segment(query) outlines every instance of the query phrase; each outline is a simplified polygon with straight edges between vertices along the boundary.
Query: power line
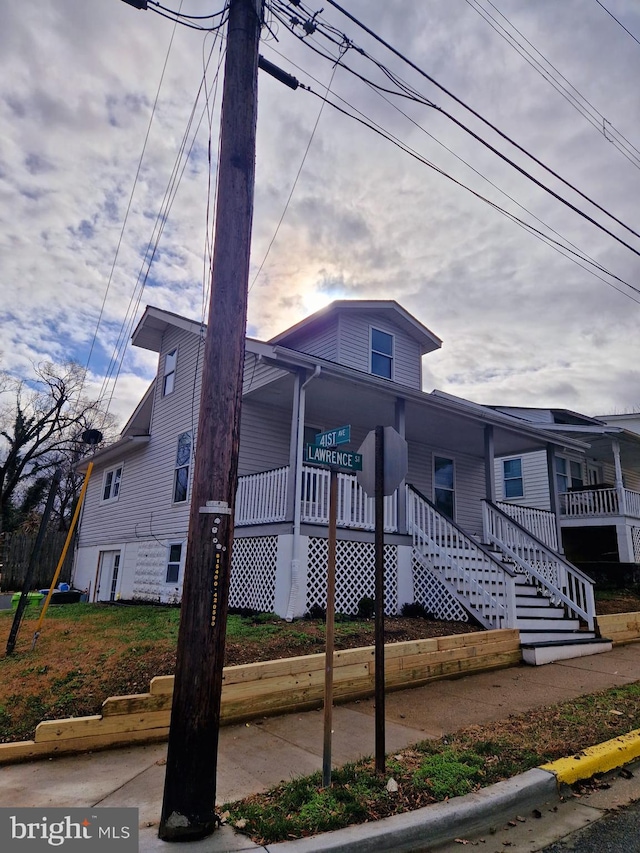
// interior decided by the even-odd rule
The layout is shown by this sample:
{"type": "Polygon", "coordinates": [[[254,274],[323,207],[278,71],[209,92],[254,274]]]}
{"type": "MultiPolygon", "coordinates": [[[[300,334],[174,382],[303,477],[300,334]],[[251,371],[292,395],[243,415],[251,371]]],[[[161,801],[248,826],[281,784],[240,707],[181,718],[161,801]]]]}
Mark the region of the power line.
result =
{"type": "Polygon", "coordinates": [[[636,36],[627,29],[615,15],[599,0],[595,0],[596,3],[618,24],[634,41],[640,45],[640,42],[636,36]]]}
{"type": "Polygon", "coordinates": [[[278,234],[292,198],[307,157],[321,117],[323,112],[327,97],[331,89],[337,68],[337,64],[335,64],[328,84],[325,93],[325,97],[322,102],[302,159],[286,202],[272,238],[267,248],[266,252],[249,288],[250,293],[263,269],[263,268],[278,234]]]}
{"type": "MultiPolygon", "coordinates": [[[[579,251],[575,251],[555,240],[498,205],[452,176],[428,160],[372,120],[365,117],[361,118],[346,110],[330,100],[326,100],[328,104],[338,111],[371,130],[396,146],[414,159],[432,169],[458,186],[466,190],[481,201],[485,203],[554,248],[570,260],[576,261],[565,252],[577,257],[616,280],[640,295],[640,289],[632,285],[608,270],[579,251]]],[[[609,286],[636,302],[640,301],[582,265],[578,264],[582,268],[589,272],[609,286]]],[[[308,87],[300,87],[317,97],[323,97],[308,87]]],[[[364,115],[356,108],[349,104],[351,108],[364,115]]]]}
{"type": "MultiPolygon", "coordinates": [[[[537,158],[530,152],[511,138],[428,74],[422,69],[333,0],[326,0],[333,6],[412,68],[436,86],[500,136],[524,154],[591,204],[635,236],[640,237],[635,230],[620,220],[537,158]]],[[[434,105],[422,96],[417,96],[416,100],[428,106],[432,106],[455,123],[462,129],[491,150],[498,156],[554,197],[599,228],[639,256],[640,253],[619,237],[558,194],[546,186],[508,158],[489,143],[441,107],[434,105]]],[[[348,40],[352,47],[386,73],[391,80],[396,76],[361,48],[356,46],[348,40]]],[[[290,30],[299,38],[295,30],[290,30]]],[[[348,67],[342,63],[342,67],[348,67]]]]}
{"type": "Polygon", "coordinates": [[[640,168],[639,150],[567,79],[495,5],[491,0],[485,0],[519,37],[541,58],[541,62],[508,30],[481,4],[480,0],[466,0],[467,4],[530,65],[541,76],[609,142],[636,168],[640,168]]]}

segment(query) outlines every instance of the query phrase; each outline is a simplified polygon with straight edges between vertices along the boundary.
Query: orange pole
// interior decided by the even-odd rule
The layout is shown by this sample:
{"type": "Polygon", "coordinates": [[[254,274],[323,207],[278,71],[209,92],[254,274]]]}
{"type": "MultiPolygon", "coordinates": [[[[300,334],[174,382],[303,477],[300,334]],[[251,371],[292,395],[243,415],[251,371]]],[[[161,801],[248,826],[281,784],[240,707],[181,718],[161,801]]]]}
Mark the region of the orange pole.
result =
{"type": "Polygon", "coordinates": [[[65,543],[60,557],[46,598],[43,604],[38,622],[34,633],[33,648],[39,636],[42,623],[44,619],[57,581],[61,572],[81,509],[90,477],[92,472],[94,463],[90,460],[76,507],[69,529],[65,543]]]}

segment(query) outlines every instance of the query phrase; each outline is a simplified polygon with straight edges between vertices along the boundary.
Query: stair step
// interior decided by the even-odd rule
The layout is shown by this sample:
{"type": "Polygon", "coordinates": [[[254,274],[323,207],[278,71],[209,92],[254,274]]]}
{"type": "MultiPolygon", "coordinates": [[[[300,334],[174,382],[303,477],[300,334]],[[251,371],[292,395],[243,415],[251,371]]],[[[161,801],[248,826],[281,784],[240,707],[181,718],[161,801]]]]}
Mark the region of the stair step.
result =
{"type": "Polygon", "coordinates": [[[526,604],[522,605],[516,601],[516,612],[518,620],[522,618],[536,618],[563,619],[565,616],[564,608],[551,605],[550,603],[543,603],[542,600],[540,604],[526,604]]]}
{"type": "Polygon", "coordinates": [[[522,618],[518,615],[517,618],[517,625],[520,631],[534,631],[538,632],[547,630],[551,631],[568,632],[579,631],[581,622],[577,619],[572,619],[564,618],[556,619],[544,617],[522,618]]]}
{"type": "Polygon", "coordinates": [[[559,641],[532,643],[522,643],[522,650],[523,662],[532,665],[541,665],[559,660],[564,660],[606,652],[612,650],[612,641],[606,638],[591,637],[571,640],[565,642],[559,641]]]}
{"type": "Polygon", "coordinates": [[[556,644],[559,642],[572,642],[580,640],[590,640],[596,637],[595,632],[583,631],[564,631],[560,629],[552,630],[537,630],[530,629],[526,630],[520,630],[520,642],[522,646],[531,644],[538,645],[542,643],[547,643],[556,644]]]}

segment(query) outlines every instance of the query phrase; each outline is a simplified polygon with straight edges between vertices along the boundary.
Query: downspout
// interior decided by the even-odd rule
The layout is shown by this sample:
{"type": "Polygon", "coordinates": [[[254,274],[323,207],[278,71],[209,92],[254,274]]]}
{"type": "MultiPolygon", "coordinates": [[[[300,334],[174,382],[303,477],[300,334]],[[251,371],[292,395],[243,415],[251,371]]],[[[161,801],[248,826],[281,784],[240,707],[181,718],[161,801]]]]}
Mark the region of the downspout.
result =
{"type": "Polygon", "coordinates": [[[304,432],[306,397],[306,387],[312,381],[320,376],[322,366],[316,365],[313,373],[301,386],[298,401],[295,472],[294,508],[293,517],[293,537],[291,567],[291,581],[289,599],[285,620],[292,621],[294,617],[299,588],[301,516],[302,470],[304,438],[304,432]]]}

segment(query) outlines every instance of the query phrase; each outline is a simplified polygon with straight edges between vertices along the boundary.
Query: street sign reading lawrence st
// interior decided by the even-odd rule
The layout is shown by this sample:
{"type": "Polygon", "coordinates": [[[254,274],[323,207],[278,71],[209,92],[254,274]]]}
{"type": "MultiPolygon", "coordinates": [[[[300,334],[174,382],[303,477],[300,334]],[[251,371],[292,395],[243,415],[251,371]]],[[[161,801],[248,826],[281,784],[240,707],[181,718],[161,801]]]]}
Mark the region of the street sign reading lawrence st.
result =
{"type": "Polygon", "coordinates": [[[361,454],[318,445],[308,444],[305,447],[305,461],[309,463],[340,468],[353,471],[358,471],[362,469],[362,458],[361,454]]]}
{"type": "Polygon", "coordinates": [[[351,439],[350,434],[350,425],[332,429],[315,435],[315,444],[323,447],[334,447],[343,444],[349,443],[351,439]]]}

